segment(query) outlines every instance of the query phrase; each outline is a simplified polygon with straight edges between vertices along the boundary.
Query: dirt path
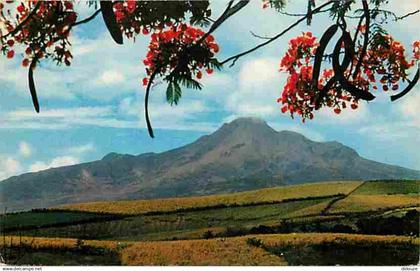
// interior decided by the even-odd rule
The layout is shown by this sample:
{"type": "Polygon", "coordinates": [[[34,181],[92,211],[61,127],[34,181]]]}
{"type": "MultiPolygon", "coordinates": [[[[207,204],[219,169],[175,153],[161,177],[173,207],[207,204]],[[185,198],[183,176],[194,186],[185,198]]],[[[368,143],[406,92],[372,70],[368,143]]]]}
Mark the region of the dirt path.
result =
{"type": "Polygon", "coordinates": [[[342,196],[335,198],[329,202],[327,206],[320,212],[320,215],[324,216],[327,215],[330,210],[335,203],[346,198],[356,191],[358,189],[363,186],[366,182],[367,181],[363,182],[348,193],[342,196]]]}

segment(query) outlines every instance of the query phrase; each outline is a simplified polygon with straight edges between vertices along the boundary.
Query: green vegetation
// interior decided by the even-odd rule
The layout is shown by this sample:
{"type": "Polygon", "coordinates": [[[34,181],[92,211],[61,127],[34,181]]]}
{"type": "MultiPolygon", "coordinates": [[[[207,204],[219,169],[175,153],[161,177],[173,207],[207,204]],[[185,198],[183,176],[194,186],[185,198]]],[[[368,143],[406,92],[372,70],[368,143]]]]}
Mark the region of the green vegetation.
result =
{"type": "Polygon", "coordinates": [[[16,265],[46,265],[63,266],[70,265],[68,266],[83,265],[119,265],[121,264],[118,253],[113,252],[102,249],[87,248],[79,249],[70,249],[66,248],[60,249],[55,248],[53,249],[36,249],[28,247],[19,247],[17,248],[12,248],[8,250],[8,256],[9,263],[16,265]]]}
{"type": "Polygon", "coordinates": [[[51,209],[9,214],[2,218],[1,224],[9,235],[14,235],[2,251],[10,263],[52,265],[139,265],[288,265],[404,265],[417,263],[419,250],[419,220],[420,200],[417,188],[418,181],[376,181],[368,182],[313,184],[267,189],[222,195],[161,200],[110,202],[108,208],[96,213],[90,212],[97,208],[105,207],[104,203],[90,203],[67,207],[73,210],[51,209]],[[356,257],[347,257],[350,252],[356,257]]]}
{"type": "Polygon", "coordinates": [[[49,226],[56,225],[65,225],[88,222],[101,221],[119,218],[118,216],[105,215],[94,213],[85,212],[63,211],[37,210],[34,210],[29,212],[12,213],[1,217],[0,225],[7,231],[21,229],[36,228],[49,226]]]}
{"type": "MultiPolygon", "coordinates": [[[[182,211],[175,213],[129,217],[121,220],[57,227],[52,227],[41,229],[32,230],[21,232],[25,235],[74,238],[95,239],[138,240],[156,240],[156,236],[160,239],[166,239],[177,238],[180,233],[207,229],[216,227],[251,227],[272,222],[284,218],[288,218],[293,213],[297,211],[331,199],[314,199],[272,204],[267,204],[252,206],[245,206],[229,207],[195,211],[182,211]]],[[[202,236],[196,236],[197,239],[202,236]]]]}
{"type": "Polygon", "coordinates": [[[388,245],[379,245],[375,243],[359,244],[358,245],[345,243],[343,244],[331,244],[326,243],[318,245],[296,246],[277,247],[266,249],[271,253],[283,256],[289,265],[298,266],[302,265],[307,266],[321,265],[322,266],[332,266],[339,265],[346,266],[350,265],[371,266],[378,266],[413,265],[418,264],[419,246],[412,244],[388,245]]]}
{"type": "Polygon", "coordinates": [[[416,194],[380,195],[376,195],[352,194],[345,198],[336,202],[328,211],[329,214],[351,213],[360,212],[366,212],[383,210],[383,211],[402,208],[409,207],[413,207],[420,206],[420,197],[416,194]]]}
{"type": "Polygon", "coordinates": [[[110,202],[95,202],[65,205],[54,208],[56,209],[106,213],[113,214],[119,214],[138,215],[142,214],[166,212],[170,212],[182,210],[195,209],[223,206],[250,205],[264,203],[269,203],[287,201],[297,199],[321,197],[329,197],[349,193],[363,183],[356,181],[347,181],[345,182],[328,182],[286,186],[282,187],[270,188],[244,192],[195,197],[158,199],[150,200],[114,201],[110,202]]]}
{"type": "Polygon", "coordinates": [[[420,180],[386,180],[382,181],[376,181],[366,182],[357,189],[353,194],[370,195],[383,194],[381,195],[402,194],[416,194],[420,193],[420,180]]]}

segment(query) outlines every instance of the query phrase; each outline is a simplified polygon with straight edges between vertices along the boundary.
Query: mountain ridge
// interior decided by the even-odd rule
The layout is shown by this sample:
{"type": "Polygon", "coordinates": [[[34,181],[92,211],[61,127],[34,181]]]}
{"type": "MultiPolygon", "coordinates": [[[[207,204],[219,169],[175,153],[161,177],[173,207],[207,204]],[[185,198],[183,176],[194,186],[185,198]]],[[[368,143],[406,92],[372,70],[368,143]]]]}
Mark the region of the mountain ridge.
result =
{"type": "Polygon", "coordinates": [[[134,199],[200,195],[234,192],[269,187],[307,182],[339,180],[400,179],[420,179],[420,171],[384,164],[363,158],[354,150],[337,141],[323,142],[315,142],[296,132],[290,131],[276,131],[263,120],[254,118],[241,118],[224,124],[212,134],[203,136],[191,143],[172,150],[159,153],[145,153],[136,155],[109,153],[100,160],[76,165],[50,169],[34,173],[28,173],[10,178],[0,182],[0,208],[23,209],[47,207],[60,204],[102,200],[134,199]]]}

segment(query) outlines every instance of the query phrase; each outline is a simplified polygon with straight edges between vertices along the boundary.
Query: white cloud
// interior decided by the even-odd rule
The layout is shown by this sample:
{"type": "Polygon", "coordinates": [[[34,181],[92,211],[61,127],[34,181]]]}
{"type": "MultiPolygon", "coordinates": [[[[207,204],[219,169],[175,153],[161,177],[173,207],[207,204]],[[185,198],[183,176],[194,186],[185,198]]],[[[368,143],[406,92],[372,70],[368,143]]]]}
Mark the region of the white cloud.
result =
{"type": "Polygon", "coordinates": [[[371,114],[369,110],[369,106],[365,101],[360,101],[357,109],[355,110],[351,109],[350,106],[342,110],[340,114],[335,113],[332,108],[326,107],[322,108],[315,112],[315,117],[312,122],[323,124],[348,125],[353,124],[357,125],[358,124],[362,124],[371,121],[371,114]]]}
{"type": "Polygon", "coordinates": [[[27,157],[31,156],[32,152],[32,148],[31,147],[27,142],[23,141],[22,140],[19,144],[19,151],[20,155],[24,156],[22,157],[27,157]]]}
{"type": "Polygon", "coordinates": [[[89,143],[82,145],[68,148],[68,152],[73,154],[77,154],[80,155],[89,152],[95,151],[95,147],[93,143],[89,143]]]}
{"type": "Polygon", "coordinates": [[[42,111],[38,114],[31,109],[27,109],[12,111],[7,114],[7,119],[24,120],[32,119],[51,118],[67,118],[94,117],[107,116],[112,113],[112,107],[108,106],[102,107],[85,107],[67,108],[51,109],[42,111]]]}
{"type": "Polygon", "coordinates": [[[125,80],[125,79],[122,73],[115,70],[107,70],[109,71],[105,71],[94,81],[99,85],[115,85],[120,83],[125,80]]]}
{"type": "Polygon", "coordinates": [[[273,116],[278,113],[278,106],[276,100],[279,94],[281,85],[280,82],[281,75],[278,70],[278,60],[271,58],[260,58],[258,59],[248,60],[242,64],[238,79],[238,88],[229,94],[227,101],[227,107],[234,115],[243,116],[253,116],[266,117],[273,116]]]}
{"type": "Polygon", "coordinates": [[[420,103],[420,86],[418,86],[411,90],[411,92],[399,100],[396,101],[397,105],[395,106],[397,107],[396,114],[398,114],[409,123],[420,129],[420,118],[418,114],[419,107],[420,103]]]}
{"type": "Polygon", "coordinates": [[[9,112],[2,117],[0,117],[0,128],[7,129],[66,129],[81,126],[89,126],[125,128],[132,128],[139,127],[138,121],[118,119],[115,110],[114,106],[98,106],[94,107],[85,107],[63,108],[45,110],[38,114],[30,109],[21,109],[9,112]]]}
{"type": "Polygon", "coordinates": [[[13,158],[0,155],[0,180],[3,180],[11,176],[19,174],[22,170],[22,167],[19,161],[13,158]]]}
{"type": "Polygon", "coordinates": [[[315,130],[305,127],[305,125],[301,123],[291,124],[286,124],[274,122],[270,122],[269,125],[278,131],[286,130],[289,131],[293,131],[301,134],[314,141],[316,141],[320,142],[325,141],[325,136],[320,133],[315,131],[315,130]]]}
{"type": "Polygon", "coordinates": [[[32,172],[36,172],[44,170],[51,168],[55,168],[65,166],[72,165],[80,163],[80,161],[77,157],[71,156],[60,156],[53,159],[49,162],[38,161],[29,166],[29,171],[32,172]]]}

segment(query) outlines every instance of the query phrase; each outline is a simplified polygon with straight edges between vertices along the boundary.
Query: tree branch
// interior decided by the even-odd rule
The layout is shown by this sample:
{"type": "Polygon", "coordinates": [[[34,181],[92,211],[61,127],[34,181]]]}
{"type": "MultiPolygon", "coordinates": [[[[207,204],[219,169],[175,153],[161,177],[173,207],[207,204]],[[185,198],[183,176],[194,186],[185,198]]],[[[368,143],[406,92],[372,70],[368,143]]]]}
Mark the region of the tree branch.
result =
{"type": "Polygon", "coordinates": [[[38,2],[37,2],[34,8],[28,15],[15,29],[8,33],[3,36],[0,37],[1,38],[3,39],[11,35],[13,36],[14,35],[21,30],[26,23],[35,15],[39,8],[41,4],[41,1],[40,1],[38,2]]]}
{"type": "Polygon", "coordinates": [[[90,16],[80,21],[76,22],[73,24],[71,25],[74,26],[75,26],[86,23],[94,19],[101,11],[99,8],[98,10],[97,10],[90,16]]]}
{"type": "Polygon", "coordinates": [[[228,6],[224,12],[222,14],[212,25],[207,33],[200,38],[201,39],[197,41],[197,44],[199,44],[203,41],[230,17],[232,16],[246,6],[250,1],[251,0],[242,0],[232,7],[234,1],[232,0],[228,3],[228,6]]]}
{"type": "Polygon", "coordinates": [[[150,135],[150,137],[154,138],[153,128],[152,127],[149,115],[148,104],[149,96],[152,84],[153,84],[153,81],[159,70],[159,68],[156,68],[154,72],[152,73],[147,86],[146,88],[145,99],[145,117],[149,135],[150,135]]]}
{"type": "MultiPolygon", "coordinates": [[[[307,19],[308,15],[305,15],[280,33],[266,41],[248,50],[238,54],[230,57],[221,62],[222,65],[227,63],[231,61],[233,61],[231,65],[229,66],[233,66],[239,58],[243,56],[251,53],[259,49],[260,48],[265,46],[276,40],[298,25],[299,24],[307,19]]],[[[312,14],[318,13],[321,9],[335,2],[334,0],[325,3],[312,11],[312,14]]]]}
{"type": "Polygon", "coordinates": [[[418,10],[408,13],[402,16],[398,17],[395,18],[395,21],[402,20],[408,17],[416,14],[420,12],[420,9],[418,9],[418,10]]]}

